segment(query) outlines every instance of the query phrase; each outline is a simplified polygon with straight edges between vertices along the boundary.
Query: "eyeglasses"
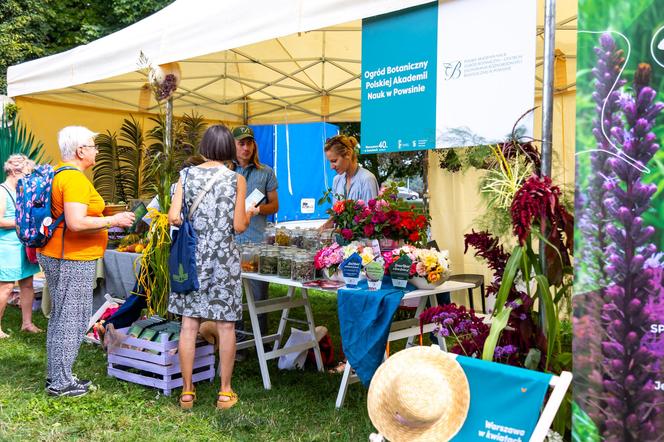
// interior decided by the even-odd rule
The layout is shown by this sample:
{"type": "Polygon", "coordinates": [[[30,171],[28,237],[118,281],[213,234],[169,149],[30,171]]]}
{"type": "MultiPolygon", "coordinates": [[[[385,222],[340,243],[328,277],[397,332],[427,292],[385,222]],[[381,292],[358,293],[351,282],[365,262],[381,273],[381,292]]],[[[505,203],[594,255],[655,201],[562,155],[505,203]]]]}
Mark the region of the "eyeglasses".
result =
{"type": "Polygon", "coordinates": [[[83,146],[79,146],[84,148],[88,147],[86,148],[91,148],[95,150],[95,151],[99,151],[98,147],[95,145],[81,145],[83,146]]]}

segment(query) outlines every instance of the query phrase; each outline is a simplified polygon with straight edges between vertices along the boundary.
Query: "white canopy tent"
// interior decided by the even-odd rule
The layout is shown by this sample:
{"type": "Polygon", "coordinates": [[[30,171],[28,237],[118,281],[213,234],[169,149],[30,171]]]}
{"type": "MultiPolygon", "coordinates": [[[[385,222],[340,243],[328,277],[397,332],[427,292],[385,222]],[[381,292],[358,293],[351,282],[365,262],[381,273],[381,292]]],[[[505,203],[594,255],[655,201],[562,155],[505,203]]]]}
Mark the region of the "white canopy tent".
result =
{"type": "MultiPolygon", "coordinates": [[[[282,122],[335,121],[360,121],[361,19],[426,3],[431,0],[251,0],[178,0],[169,6],[136,24],[91,43],[66,52],[10,67],[8,71],[8,95],[29,97],[51,102],[131,112],[158,112],[158,106],[147,87],[145,72],[138,68],[141,51],[155,65],[178,61],[181,65],[182,81],[174,98],[174,113],[180,115],[196,110],[213,120],[259,124],[282,122]]],[[[562,21],[561,26],[567,25],[575,16],[562,21]]],[[[567,57],[575,55],[565,50],[567,57]]]]}
{"type": "Polygon", "coordinates": [[[8,73],[8,95],[13,96],[29,96],[49,101],[129,111],[157,111],[155,100],[146,103],[145,73],[138,70],[139,55],[142,51],[154,65],[180,61],[183,79],[174,98],[175,114],[181,114],[196,109],[208,118],[229,121],[246,121],[254,124],[290,121],[359,121],[360,98],[361,19],[421,4],[429,0],[281,0],[277,2],[269,0],[179,0],[155,14],[129,27],[84,46],[59,54],[10,67],[8,73]]]}

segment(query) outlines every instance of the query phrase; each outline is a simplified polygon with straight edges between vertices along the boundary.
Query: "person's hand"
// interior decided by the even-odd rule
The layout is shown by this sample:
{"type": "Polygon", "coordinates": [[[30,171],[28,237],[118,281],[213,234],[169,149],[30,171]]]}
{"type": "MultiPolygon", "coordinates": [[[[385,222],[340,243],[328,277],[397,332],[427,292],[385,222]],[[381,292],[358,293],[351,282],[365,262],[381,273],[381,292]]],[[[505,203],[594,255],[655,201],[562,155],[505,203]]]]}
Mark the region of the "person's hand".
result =
{"type": "Polygon", "coordinates": [[[116,214],[111,217],[111,225],[124,228],[127,228],[133,225],[135,218],[135,214],[132,212],[122,212],[116,214]]]}
{"type": "Polygon", "coordinates": [[[251,217],[258,215],[260,212],[259,208],[254,206],[247,209],[247,214],[251,217]]]}

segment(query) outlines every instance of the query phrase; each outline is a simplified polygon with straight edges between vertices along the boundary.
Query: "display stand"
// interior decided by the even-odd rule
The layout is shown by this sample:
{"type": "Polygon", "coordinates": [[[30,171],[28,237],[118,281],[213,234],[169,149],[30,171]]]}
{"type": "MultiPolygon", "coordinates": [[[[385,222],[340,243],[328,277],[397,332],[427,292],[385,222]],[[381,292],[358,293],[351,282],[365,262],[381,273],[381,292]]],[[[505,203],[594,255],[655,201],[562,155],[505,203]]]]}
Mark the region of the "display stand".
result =
{"type": "MultiPolygon", "coordinates": [[[[272,388],[267,361],[288,353],[299,352],[313,348],[318,371],[324,371],[319,347],[315,334],[315,326],[312,309],[309,301],[308,290],[302,283],[287,279],[253,273],[242,273],[243,282],[247,301],[247,307],[251,321],[254,339],[237,344],[239,349],[256,347],[264,387],[267,391],[272,388]],[[256,280],[288,286],[288,291],[286,297],[274,298],[262,301],[255,301],[249,280],[256,280]],[[294,322],[306,325],[311,337],[309,341],[292,347],[280,348],[288,322],[294,322]],[[258,314],[281,311],[281,317],[276,334],[263,337],[260,331],[258,320],[258,314]],[[289,317],[290,309],[304,307],[307,320],[303,321],[289,317]],[[272,350],[267,352],[264,345],[269,342],[274,342],[272,350]],[[296,297],[296,288],[300,289],[300,297],[296,297]]],[[[408,339],[407,345],[412,345],[414,337],[420,334],[419,321],[417,317],[426,307],[428,299],[432,306],[437,305],[436,294],[468,289],[472,284],[454,281],[448,281],[433,289],[412,291],[405,294],[403,300],[420,299],[416,313],[416,318],[393,323],[389,337],[388,342],[401,339],[408,339]]],[[[342,407],[348,385],[358,381],[357,377],[350,374],[350,364],[347,364],[341,383],[336,402],[337,408],[342,407]]],[[[423,327],[425,332],[433,331],[435,324],[427,324],[423,327]]],[[[336,290],[317,289],[321,290],[336,293],[336,290]]]]}

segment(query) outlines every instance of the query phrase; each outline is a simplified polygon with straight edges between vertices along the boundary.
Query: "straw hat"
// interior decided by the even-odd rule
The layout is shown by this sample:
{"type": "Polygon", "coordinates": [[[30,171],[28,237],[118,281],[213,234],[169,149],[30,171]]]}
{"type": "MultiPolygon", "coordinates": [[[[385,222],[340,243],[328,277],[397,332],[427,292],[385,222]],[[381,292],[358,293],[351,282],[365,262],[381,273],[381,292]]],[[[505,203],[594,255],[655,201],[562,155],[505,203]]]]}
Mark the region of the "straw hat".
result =
{"type": "Polygon", "coordinates": [[[464,372],[456,359],[434,346],[428,347],[418,346],[401,351],[388,358],[377,370],[372,379],[368,393],[368,410],[371,421],[378,431],[389,440],[393,442],[406,441],[448,441],[460,430],[467,416],[470,400],[469,384],[464,372]]]}

